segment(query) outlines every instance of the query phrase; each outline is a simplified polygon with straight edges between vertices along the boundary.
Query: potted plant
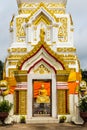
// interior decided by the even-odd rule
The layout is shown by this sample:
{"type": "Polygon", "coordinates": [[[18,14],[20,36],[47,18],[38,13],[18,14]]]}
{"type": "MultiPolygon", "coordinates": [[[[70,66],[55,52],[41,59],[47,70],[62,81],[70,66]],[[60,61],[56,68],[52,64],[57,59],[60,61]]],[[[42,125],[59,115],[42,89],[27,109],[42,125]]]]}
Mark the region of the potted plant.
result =
{"type": "Polygon", "coordinates": [[[25,116],[21,116],[20,119],[20,123],[26,123],[26,119],[25,116]]]}
{"type": "Polygon", "coordinates": [[[80,115],[85,122],[87,121],[87,95],[86,95],[82,97],[81,97],[79,101],[79,105],[80,115]]]}
{"type": "Polygon", "coordinates": [[[7,118],[11,109],[13,105],[13,104],[8,101],[8,100],[4,100],[0,102],[0,120],[2,123],[3,125],[5,120],[7,118]]]}
{"type": "Polygon", "coordinates": [[[66,119],[66,116],[60,116],[59,119],[59,123],[64,123],[66,119]]]}

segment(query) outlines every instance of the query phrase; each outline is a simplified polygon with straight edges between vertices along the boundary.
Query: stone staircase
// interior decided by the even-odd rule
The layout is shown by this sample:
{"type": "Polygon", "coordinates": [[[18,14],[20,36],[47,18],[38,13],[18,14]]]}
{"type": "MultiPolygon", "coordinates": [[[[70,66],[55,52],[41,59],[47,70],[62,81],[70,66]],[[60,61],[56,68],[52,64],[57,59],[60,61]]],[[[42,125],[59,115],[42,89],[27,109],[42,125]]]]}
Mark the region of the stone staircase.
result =
{"type": "Polygon", "coordinates": [[[58,123],[58,119],[50,117],[32,117],[31,119],[27,119],[26,122],[27,124],[31,124],[35,123],[36,124],[49,123],[58,123]]]}

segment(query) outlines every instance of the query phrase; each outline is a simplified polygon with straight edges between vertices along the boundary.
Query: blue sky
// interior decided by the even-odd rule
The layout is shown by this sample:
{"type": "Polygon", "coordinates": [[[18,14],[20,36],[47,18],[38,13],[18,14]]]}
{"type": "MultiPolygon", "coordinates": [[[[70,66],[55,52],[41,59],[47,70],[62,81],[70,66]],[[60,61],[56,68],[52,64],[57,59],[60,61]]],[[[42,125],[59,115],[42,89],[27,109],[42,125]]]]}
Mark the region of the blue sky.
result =
{"type": "MultiPolygon", "coordinates": [[[[77,49],[77,54],[80,60],[81,68],[83,69],[87,69],[87,35],[86,37],[87,33],[87,0],[67,0],[67,12],[71,13],[73,19],[75,32],[74,33],[74,44],[77,49]]],[[[0,60],[3,60],[4,61],[8,53],[7,54],[7,50],[11,43],[10,42],[9,24],[9,23],[11,19],[13,14],[17,14],[17,5],[16,0],[0,0],[0,60]]]]}

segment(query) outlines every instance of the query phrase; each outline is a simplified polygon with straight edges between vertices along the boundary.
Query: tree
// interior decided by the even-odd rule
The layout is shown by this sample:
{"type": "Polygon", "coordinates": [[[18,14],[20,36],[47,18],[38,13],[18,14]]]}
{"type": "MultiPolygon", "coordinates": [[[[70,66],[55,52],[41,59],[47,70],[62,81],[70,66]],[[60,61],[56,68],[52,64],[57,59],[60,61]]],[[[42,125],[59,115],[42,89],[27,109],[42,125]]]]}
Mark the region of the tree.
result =
{"type": "Polygon", "coordinates": [[[4,64],[0,59],[0,80],[4,79],[3,78],[3,70],[4,64]]]}
{"type": "Polygon", "coordinates": [[[82,80],[85,80],[87,83],[87,70],[82,70],[82,80]]]}

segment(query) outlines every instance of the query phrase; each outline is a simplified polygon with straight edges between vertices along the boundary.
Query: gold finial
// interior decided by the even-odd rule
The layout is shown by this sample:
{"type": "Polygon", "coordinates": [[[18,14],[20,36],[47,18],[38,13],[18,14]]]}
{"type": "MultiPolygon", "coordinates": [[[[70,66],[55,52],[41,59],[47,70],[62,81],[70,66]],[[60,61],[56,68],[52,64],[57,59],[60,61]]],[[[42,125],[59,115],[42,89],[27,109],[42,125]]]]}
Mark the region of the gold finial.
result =
{"type": "Polygon", "coordinates": [[[13,14],[10,24],[10,26],[13,26],[13,23],[15,15],[13,14]]]}

